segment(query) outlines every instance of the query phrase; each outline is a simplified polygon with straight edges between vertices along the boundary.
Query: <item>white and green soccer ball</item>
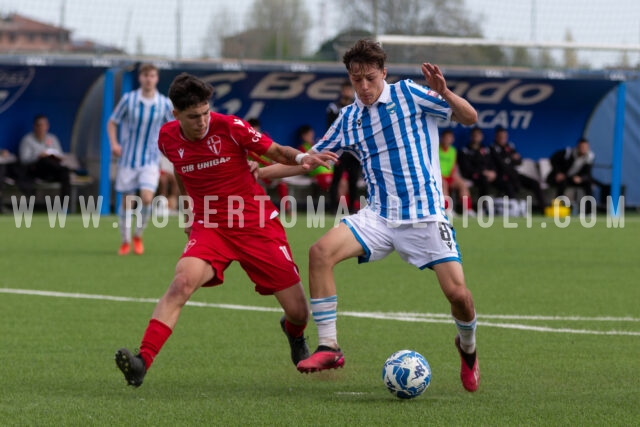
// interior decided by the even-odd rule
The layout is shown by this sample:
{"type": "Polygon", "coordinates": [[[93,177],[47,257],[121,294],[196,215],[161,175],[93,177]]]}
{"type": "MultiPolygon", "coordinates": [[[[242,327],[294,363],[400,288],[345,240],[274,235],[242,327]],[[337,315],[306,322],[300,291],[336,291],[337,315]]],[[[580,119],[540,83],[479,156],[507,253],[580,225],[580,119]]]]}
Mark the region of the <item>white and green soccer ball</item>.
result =
{"type": "Polygon", "coordinates": [[[410,350],[403,350],[393,353],[385,362],[382,371],[382,378],[385,385],[389,391],[397,397],[403,399],[412,399],[422,394],[428,387],[431,381],[431,369],[426,359],[420,353],[410,350]]]}

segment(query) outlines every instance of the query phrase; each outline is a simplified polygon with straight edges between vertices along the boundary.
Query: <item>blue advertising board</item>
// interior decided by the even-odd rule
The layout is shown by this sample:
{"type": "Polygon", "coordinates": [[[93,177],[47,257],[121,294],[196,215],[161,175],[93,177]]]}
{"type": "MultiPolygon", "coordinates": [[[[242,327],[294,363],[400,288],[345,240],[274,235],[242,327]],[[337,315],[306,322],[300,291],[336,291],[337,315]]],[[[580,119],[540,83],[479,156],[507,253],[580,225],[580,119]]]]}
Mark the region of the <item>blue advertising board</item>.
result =
{"type": "MultiPolygon", "coordinates": [[[[490,144],[495,126],[501,126],[509,130],[510,137],[524,157],[534,158],[547,157],[558,148],[574,144],[582,134],[593,110],[601,99],[617,85],[618,81],[599,79],[564,79],[520,78],[516,77],[494,78],[461,75],[457,72],[448,77],[448,85],[453,91],[469,100],[479,113],[478,126],[485,131],[485,143],[490,144]]],[[[321,72],[248,71],[209,73],[201,73],[193,72],[211,83],[217,91],[213,105],[215,110],[244,118],[257,117],[261,119],[263,129],[279,142],[288,145],[295,145],[294,133],[296,128],[302,124],[311,124],[318,138],[325,132],[325,110],[330,101],[337,99],[341,82],[345,79],[345,72],[321,72]]],[[[464,145],[468,137],[469,129],[455,123],[442,123],[441,127],[451,127],[456,134],[456,146],[464,145]]],[[[411,78],[420,84],[427,84],[417,68],[414,73],[399,74],[390,69],[387,81],[392,82],[404,78],[411,78]]],[[[163,82],[165,91],[176,73],[164,71],[163,82]]]]}
{"type": "Polygon", "coordinates": [[[50,131],[58,137],[65,150],[69,151],[76,114],[90,89],[104,73],[104,69],[99,67],[75,66],[14,66],[0,65],[0,128],[3,132],[0,136],[0,146],[16,153],[21,138],[32,129],[33,117],[41,113],[48,116],[51,127],[50,131]]]}

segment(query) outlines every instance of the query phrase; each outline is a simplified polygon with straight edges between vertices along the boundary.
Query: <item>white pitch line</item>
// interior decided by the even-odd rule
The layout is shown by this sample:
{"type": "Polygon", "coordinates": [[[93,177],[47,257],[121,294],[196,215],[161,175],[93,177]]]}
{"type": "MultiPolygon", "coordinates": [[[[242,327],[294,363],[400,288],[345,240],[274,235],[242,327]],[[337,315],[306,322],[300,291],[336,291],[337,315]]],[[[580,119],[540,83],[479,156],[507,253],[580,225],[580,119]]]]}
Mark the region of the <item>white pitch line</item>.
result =
{"type": "MultiPolygon", "coordinates": [[[[640,322],[640,318],[628,317],[630,316],[622,317],[600,316],[593,317],[575,316],[553,316],[531,315],[503,315],[479,314],[478,317],[482,319],[509,320],[530,320],[553,321],[594,321],[601,322],[605,321],[620,322],[640,322]]],[[[451,314],[431,313],[399,312],[352,312],[353,317],[358,317],[362,314],[373,317],[383,319],[416,318],[442,318],[451,319],[451,314]]]]}
{"type": "MultiPolygon", "coordinates": [[[[640,336],[640,332],[630,331],[618,331],[614,330],[608,331],[562,328],[556,328],[535,326],[512,323],[500,323],[486,322],[478,320],[477,324],[481,326],[523,330],[542,332],[569,333],[576,334],[605,335],[615,335],[640,336]]],[[[410,316],[410,313],[377,313],[355,312],[339,312],[339,315],[362,318],[366,318],[384,320],[391,320],[411,322],[436,323],[441,323],[446,324],[452,322],[450,315],[446,315],[438,314],[433,317],[428,317],[423,314],[419,317],[410,316]]],[[[485,315],[479,315],[479,318],[485,318],[485,315]]],[[[595,318],[584,318],[592,321],[595,318]]],[[[559,320],[555,318],[552,320],[559,320]]]]}
{"type": "Polygon", "coordinates": [[[479,322],[482,326],[486,326],[510,329],[515,329],[540,332],[563,333],[579,334],[598,335],[615,335],[636,336],[640,336],[640,332],[630,331],[618,331],[614,330],[606,331],[588,330],[580,329],[558,328],[542,327],[526,325],[515,324],[493,323],[479,322]]]}
{"type": "MultiPolygon", "coordinates": [[[[432,313],[362,312],[345,311],[338,313],[342,316],[383,320],[391,320],[411,322],[438,323],[452,323],[450,314],[432,313]]],[[[148,298],[138,298],[95,294],[73,293],[50,291],[4,288],[0,288],[0,293],[40,296],[65,298],[101,300],[124,302],[157,303],[158,299],[148,298]]],[[[599,335],[611,335],[640,336],[640,332],[630,331],[606,331],[579,329],[541,327],[514,323],[497,323],[480,321],[477,323],[481,326],[542,332],[599,335]]],[[[636,322],[640,319],[628,317],[587,317],[571,316],[567,317],[553,316],[479,315],[481,319],[545,320],[561,321],[566,320],[599,321],[627,321],[636,322]]],[[[198,307],[267,312],[282,312],[280,308],[226,304],[220,304],[190,301],[186,305],[198,307]]]]}
{"type": "MultiPolygon", "coordinates": [[[[23,289],[0,288],[0,293],[18,294],[27,295],[44,296],[65,298],[86,299],[103,300],[125,302],[157,303],[159,299],[145,298],[139,298],[115,296],[95,294],[73,293],[68,293],[52,291],[31,290],[23,289]]],[[[281,309],[266,307],[225,304],[217,304],[191,301],[187,301],[186,305],[200,307],[229,309],[253,311],[276,312],[281,312],[281,309]]]]}

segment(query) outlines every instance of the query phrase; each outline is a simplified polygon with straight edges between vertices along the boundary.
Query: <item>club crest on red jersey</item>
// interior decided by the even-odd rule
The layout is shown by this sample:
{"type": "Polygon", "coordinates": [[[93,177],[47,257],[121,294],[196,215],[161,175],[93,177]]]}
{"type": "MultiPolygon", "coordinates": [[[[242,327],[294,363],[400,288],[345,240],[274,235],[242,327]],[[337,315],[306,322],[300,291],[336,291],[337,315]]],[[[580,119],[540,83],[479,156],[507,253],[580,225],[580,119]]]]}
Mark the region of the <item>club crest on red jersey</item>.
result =
{"type": "Polygon", "coordinates": [[[211,152],[212,151],[215,155],[220,155],[221,149],[221,140],[219,136],[215,135],[213,135],[207,139],[207,145],[211,152]]]}
{"type": "Polygon", "coordinates": [[[185,253],[189,250],[194,246],[195,246],[196,242],[197,242],[196,239],[190,239],[187,243],[184,249],[183,253],[185,253]]]}

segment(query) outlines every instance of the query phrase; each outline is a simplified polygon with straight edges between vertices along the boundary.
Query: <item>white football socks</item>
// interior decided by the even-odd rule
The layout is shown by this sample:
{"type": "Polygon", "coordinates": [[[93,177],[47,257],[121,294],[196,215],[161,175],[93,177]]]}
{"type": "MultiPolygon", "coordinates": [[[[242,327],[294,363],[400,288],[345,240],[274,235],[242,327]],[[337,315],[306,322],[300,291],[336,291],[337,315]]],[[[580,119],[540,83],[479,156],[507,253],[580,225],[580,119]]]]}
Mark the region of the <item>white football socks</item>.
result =
{"type": "Polygon", "coordinates": [[[151,214],[151,204],[147,205],[142,205],[140,213],[141,213],[141,223],[139,227],[137,222],[136,224],[136,228],[134,232],[134,236],[141,237],[144,229],[145,229],[149,221],[151,214]]]}
{"type": "Polygon", "coordinates": [[[475,352],[476,342],[475,334],[476,328],[476,317],[475,314],[473,320],[469,322],[465,322],[457,319],[454,316],[454,320],[460,337],[460,346],[463,351],[468,354],[471,354],[475,352]]]}
{"type": "Polygon", "coordinates": [[[124,204],[124,200],[120,205],[118,213],[119,230],[121,235],[121,241],[129,243],[131,240],[131,210],[125,209],[124,204]]]}
{"type": "Polygon", "coordinates": [[[337,295],[336,295],[324,298],[311,298],[310,301],[311,309],[313,318],[318,330],[319,344],[321,346],[327,346],[338,350],[336,325],[337,313],[337,295]]]}

